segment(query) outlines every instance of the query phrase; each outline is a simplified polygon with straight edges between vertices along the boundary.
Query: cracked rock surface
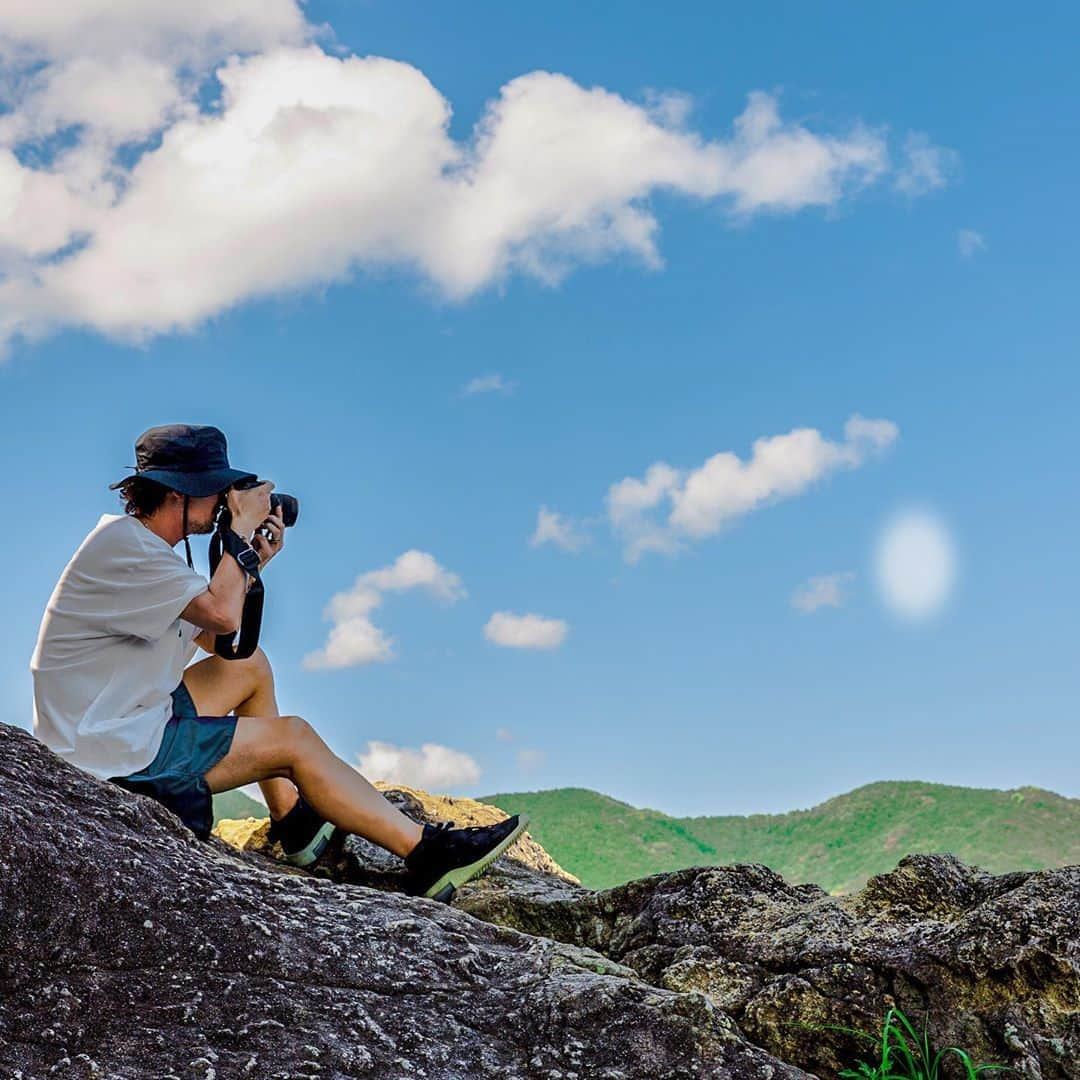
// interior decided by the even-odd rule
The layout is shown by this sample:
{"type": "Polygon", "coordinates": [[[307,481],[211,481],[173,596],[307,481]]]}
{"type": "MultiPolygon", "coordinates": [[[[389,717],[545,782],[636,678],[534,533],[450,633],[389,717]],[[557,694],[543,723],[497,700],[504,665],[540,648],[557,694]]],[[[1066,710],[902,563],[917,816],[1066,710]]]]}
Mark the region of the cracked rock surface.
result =
{"type": "MultiPolygon", "coordinates": [[[[924,1018],[932,1049],[959,1045],[979,1064],[1006,1065],[1032,1080],[1080,1077],[1080,867],[992,875],[946,854],[905,856],[894,871],[872,878],[859,893],[835,898],[814,884],[792,885],[762,864],[700,867],[656,875],[603,891],[588,891],[536,845],[514,847],[487,874],[459,890],[453,904],[484,920],[595,951],[658,988],[704,994],[737,1024],[743,1036],[775,1057],[812,1074],[830,1078],[862,1058],[874,1060],[869,1042],[838,1032],[806,1030],[796,1024],[845,1026],[879,1035],[887,1009],[897,1005],[921,1034],[924,1018]]],[[[502,812],[469,799],[449,800],[413,789],[380,785],[389,797],[419,821],[448,817],[467,825],[496,821],[502,812]]],[[[397,859],[353,836],[316,871],[354,882],[393,881],[397,859]]],[[[265,850],[265,821],[227,823],[250,850],[265,850]]]]}
{"type": "MultiPolygon", "coordinates": [[[[201,1078],[551,1078],[559,1080],[704,1077],[756,1080],[831,1079],[874,1049],[839,1032],[808,1032],[794,1023],[836,1024],[878,1033],[888,1006],[898,1004],[919,1028],[925,1011],[932,1046],[959,1045],[979,1064],[993,1062],[1036,1080],[1080,1076],[1080,867],[992,876],[946,855],[913,855],[851,897],[831,897],[815,885],[793,886],[761,864],[690,868],[598,892],[585,889],[526,834],[448,906],[401,893],[401,860],[356,836],[339,839],[309,873],[280,862],[266,842],[267,821],[221,822],[209,844],[201,843],[165,808],[69,767],[22,729],[0,724],[0,1077],[201,1078]]],[[[449,819],[465,826],[499,820],[503,812],[483,804],[379,784],[415,820],[449,819]]]]}
{"type": "MultiPolygon", "coordinates": [[[[356,882],[288,871],[259,851],[240,852],[217,837],[203,844],[164,807],[69,766],[25,730],[0,723],[0,1077],[11,1080],[59,1077],[145,1080],[346,1078],[550,1078],[554,1080],[683,1077],[796,1080],[808,1076],[751,1043],[707,994],[660,988],[594,951],[477,918],[464,910],[395,892],[389,867],[376,888],[359,882],[363,849],[349,856],[356,882]]],[[[564,878],[520,864],[509,874],[546,875],[574,889],[564,878]]]]}
{"type": "Polygon", "coordinates": [[[909,855],[851,896],[833,897],[812,883],[794,886],[760,863],[694,868],[640,879],[609,890],[568,895],[519,895],[511,882],[461,893],[456,903],[482,919],[593,949],[634,970],[644,981],[670,990],[703,992],[736,1022],[745,1037],[784,1061],[829,1078],[861,1057],[874,1061],[871,1044],[838,1032],[810,1032],[792,1023],[840,1025],[878,1035],[888,1008],[897,1005],[920,1034],[924,1020],[932,1049],[958,1045],[978,1064],[1007,1065],[1031,1080],[1080,1078],[1080,867],[993,875],[947,854],[909,855]]]}

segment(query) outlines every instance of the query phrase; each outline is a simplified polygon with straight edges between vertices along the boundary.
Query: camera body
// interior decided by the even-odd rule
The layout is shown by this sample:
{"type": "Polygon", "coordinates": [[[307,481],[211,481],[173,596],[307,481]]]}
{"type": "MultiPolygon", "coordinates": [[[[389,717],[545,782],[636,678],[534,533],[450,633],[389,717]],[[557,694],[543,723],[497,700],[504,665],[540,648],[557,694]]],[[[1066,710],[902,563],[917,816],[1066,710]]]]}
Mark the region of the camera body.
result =
{"type": "MultiPolygon", "coordinates": [[[[288,527],[294,526],[298,518],[299,508],[298,500],[294,496],[275,492],[271,492],[269,496],[271,511],[280,510],[284,525],[288,527]]],[[[231,522],[231,512],[227,506],[227,490],[219,495],[219,515],[218,522],[228,528],[231,522]]],[[[238,481],[231,486],[241,491],[256,487],[266,482],[260,478],[252,478],[238,481]]]]}
{"type": "MultiPolygon", "coordinates": [[[[271,511],[275,511],[280,507],[284,524],[287,528],[295,525],[299,511],[298,500],[292,495],[270,492],[270,499],[271,511]]],[[[263,478],[252,478],[239,481],[232,485],[235,489],[242,490],[256,487],[266,482],[263,478]]]]}

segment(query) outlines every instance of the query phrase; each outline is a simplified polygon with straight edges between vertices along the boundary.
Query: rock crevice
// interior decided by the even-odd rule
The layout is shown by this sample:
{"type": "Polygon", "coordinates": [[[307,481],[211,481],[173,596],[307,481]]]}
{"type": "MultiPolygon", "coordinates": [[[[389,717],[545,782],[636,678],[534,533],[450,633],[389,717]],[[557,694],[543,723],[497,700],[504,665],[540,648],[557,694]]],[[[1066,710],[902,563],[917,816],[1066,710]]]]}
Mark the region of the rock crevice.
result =
{"type": "MultiPolygon", "coordinates": [[[[202,844],[166,809],[67,765],[21,728],[0,724],[0,1077],[193,1078],[557,1078],[561,1080],[703,1077],[760,1080],[830,1077],[868,1050],[835,1033],[807,1033],[793,1023],[842,1024],[877,1032],[889,1004],[901,1005],[914,1021],[925,1008],[934,1044],[951,1043],[1030,1078],[1080,1077],[1079,868],[993,876],[946,856],[913,855],[851,897],[830,897],[815,885],[791,885],[761,864],[691,868],[595,893],[583,888],[526,834],[485,876],[461,889],[450,907],[403,894],[399,859],[355,836],[337,843],[308,874],[279,861],[265,843],[266,822],[225,822],[202,844]]],[[[416,820],[451,819],[462,825],[499,819],[495,807],[382,786],[416,820]]]]}

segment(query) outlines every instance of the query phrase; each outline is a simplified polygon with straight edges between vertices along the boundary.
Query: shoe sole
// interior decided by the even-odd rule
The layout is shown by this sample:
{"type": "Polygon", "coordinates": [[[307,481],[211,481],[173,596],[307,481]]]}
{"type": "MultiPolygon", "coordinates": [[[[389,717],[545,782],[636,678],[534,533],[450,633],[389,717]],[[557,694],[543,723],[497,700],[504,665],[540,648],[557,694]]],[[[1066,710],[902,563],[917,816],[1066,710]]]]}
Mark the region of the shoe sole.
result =
{"type": "Polygon", "coordinates": [[[296,866],[303,867],[309,866],[317,860],[327,846],[335,830],[335,826],[329,822],[324,823],[305,847],[296,852],[286,855],[286,861],[296,866]]]}
{"type": "Polygon", "coordinates": [[[482,873],[485,869],[519,838],[526,828],[530,820],[527,814],[521,814],[516,828],[486,854],[474,862],[453,868],[440,877],[423,893],[423,897],[449,903],[458,887],[482,873]]]}

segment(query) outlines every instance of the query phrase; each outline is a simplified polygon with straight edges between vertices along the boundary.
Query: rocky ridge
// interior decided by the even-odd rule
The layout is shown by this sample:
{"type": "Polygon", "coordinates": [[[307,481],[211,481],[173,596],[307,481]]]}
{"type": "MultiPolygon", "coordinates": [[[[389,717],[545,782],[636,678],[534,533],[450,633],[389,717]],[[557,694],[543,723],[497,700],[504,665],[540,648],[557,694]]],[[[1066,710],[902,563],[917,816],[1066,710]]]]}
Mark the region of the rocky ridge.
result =
{"type": "MultiPolygon", "coordinates": [[[[773,1080],[832,1076],[874,1049],[837,1032],[809,1032],[797,1023],[845,1025],[877,1033],[888,1006],[898,1004],[914,1023],[926,1016],[932,1045],[961,1045],[979,1063],[1005,1064],[1032,1080],[1080,1076],[1080,867],[993,876],[948,856],[912,855],[850,897],[832,897],[814,885],[793,886],[761,864],[690,868],[595,893],[584,888],[527,835],[447,906],[400,893],[401,860],[356,836],[335,844],[310,873],[278,861],[266,844],[267,821],[225,822],[202,844],[163,806],[72,769],[22,729],[0,724],[0,1077],[137,1078],[550,1078],[558,1080],[701,1077],[773,1080]]],[[[380,785],[411,817],[474,824],[499,818],[493,806],[380,785]]]]}

